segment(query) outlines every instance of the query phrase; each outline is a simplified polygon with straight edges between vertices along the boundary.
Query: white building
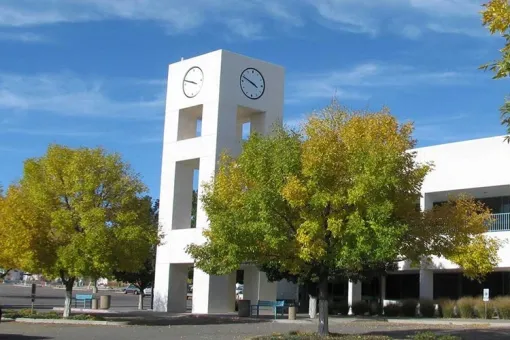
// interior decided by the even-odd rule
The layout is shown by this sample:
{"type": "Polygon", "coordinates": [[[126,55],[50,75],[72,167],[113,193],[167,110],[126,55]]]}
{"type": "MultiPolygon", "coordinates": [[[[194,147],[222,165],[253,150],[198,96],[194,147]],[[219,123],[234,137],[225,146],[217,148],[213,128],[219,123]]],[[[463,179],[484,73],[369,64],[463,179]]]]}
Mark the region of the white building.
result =
{"type": "MultiPolygon", "coordinates": [[[[228,148],[234,155],[240,152],[240,142],[246,130],[268,133],[273,124],[282,124],[284,93],[284,69],[278,66],[221,50],[169,65],[160,199],[160,219],[165,237],[157,253],[154,305],[157,311],[186,312],[186,304],[188,269],[194,262],[185,251],[186,245],[203,242],[202,231],[209,226],[199,199],[196,228],[191,227],[191,208],[193,183],[208,181],[215,172],[216,162],[221,151],[228,148]]],[[[485,201],[497,216],[496,222],[491,228],[490,234],[505,239],[510,236],[510,178],[507,174],[510,167],[510,145],[503,142],[503,136],[416,149],[418,162],[434,161],[435,170],[427,176],[422,189],[421,208],[426,209],[446,200],[449,194],[467,193],[485,201]]],[[[359,283],[331,283],[331,292],[335,299],[353,302],[375,296],[381,296],[386,300],[398,300],[406,298],[434,298],[447,296],[453,298],[463,295],[481,294],[483,288],[491,288],[491,296],[510,293],[510,245],[506,245],[500,252],[501,262],[496,272],[487,278],[487,282],[480,284],[464,279],[456,266],[444,259],[435,259],[431,268],[411,268],[405,263],[400,264],[398,271],[379,281],[359,283]]],[[[236,273],[218,278],[194,268],[192,313],[221,313],[234,311],[236,273]]],[[[297,299],[297,286],[285,282],[269,283],[264,273],[259,272],[253,267],[244,267],[244,299],[256,300],[297,299]]],[[[307,294],[303,291],[299,296],[303,306],[309,307],[306,303],[307,294]]]]}
{"type": "MultiPolygon", "coordinates": [[[[434,170],[426,177],[422,187],[421,210],[430,209],[433,205],[446,201],[450,195],[467,194],[485,203],[491,210],[496,220],[490,227],[488,235],[499,239],[510,240],[510,178],[508,170],[510,166],[510,145],[504,141],[504,136],[479,139],[420,148],[416,149],[418,162],[434,162],[434,170]]],[[[406,264],[400,264],[399,272],[389,276],[386,283],[386,299],[395,299],[413,297],[427,299],[444,297],[457,298],[461,296],[481,295],[483,288],[489,288],[491,296],[510,294],[510,244],[506,243],[499,251],[500,262],[496,271],[488,276],[482,283],[464,278],[458,266],[443,258],[434,258],[431,266],[419,269],[409,269],[406,264]]]]}

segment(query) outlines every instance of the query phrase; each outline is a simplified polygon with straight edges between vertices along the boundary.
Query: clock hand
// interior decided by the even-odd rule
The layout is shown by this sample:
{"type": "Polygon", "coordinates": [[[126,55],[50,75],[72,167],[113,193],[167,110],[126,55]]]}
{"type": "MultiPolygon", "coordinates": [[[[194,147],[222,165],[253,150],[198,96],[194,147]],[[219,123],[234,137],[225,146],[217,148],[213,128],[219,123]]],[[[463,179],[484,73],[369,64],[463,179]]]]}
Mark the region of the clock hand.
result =
{"type": "Polygon", "coordinates": [[[247,80],[249,82],[254,86],[257,88],[259,87],[253,82],[244,76],[242,77],[247,80]]]}
{"type": "Polygon", "coordinates": [[[188,80],[184,80],[184,82],[192,83],[193,84],[197,85],[197,83],[193,81],[188,80]]]}

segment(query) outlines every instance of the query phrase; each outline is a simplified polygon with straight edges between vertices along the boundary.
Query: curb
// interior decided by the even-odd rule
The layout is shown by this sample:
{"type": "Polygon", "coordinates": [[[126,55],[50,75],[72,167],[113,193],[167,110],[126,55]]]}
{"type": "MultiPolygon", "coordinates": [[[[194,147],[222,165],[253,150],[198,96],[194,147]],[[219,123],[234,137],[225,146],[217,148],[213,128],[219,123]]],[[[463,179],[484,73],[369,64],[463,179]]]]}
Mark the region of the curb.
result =
{"type": "Polygon", "coordinates": [[[124,322],[102,321],[80,320],[53,319],[37,319],[23,318],[19,318],[13,321],[22,323],[45,324],[59,324],[82,325],[86,325],[119,326],[124,326],[128,325],[128,322],[124,322]]]}
{"type": "MultiPolygon", "coordinates": [[[[99,314],[117,314],[120,312],[112,310],[97,309],[77,308],[71,308],[71,313],[80,313],[99,314]]],[[[65,308],[61,307],[53,307],[53,311],[63,312],[65,308]]]]}
{"type": "Polygon", "coordinates": [[[471,321],[451,320],[418,319],[417,320],[405,319],[388,319],[386,320],[388,323],[405,324],[409,324],[432,325],[441,325],[464,326],[489,327],[506,328],[510,328],[510,323],[504,322],[471,321]]]}

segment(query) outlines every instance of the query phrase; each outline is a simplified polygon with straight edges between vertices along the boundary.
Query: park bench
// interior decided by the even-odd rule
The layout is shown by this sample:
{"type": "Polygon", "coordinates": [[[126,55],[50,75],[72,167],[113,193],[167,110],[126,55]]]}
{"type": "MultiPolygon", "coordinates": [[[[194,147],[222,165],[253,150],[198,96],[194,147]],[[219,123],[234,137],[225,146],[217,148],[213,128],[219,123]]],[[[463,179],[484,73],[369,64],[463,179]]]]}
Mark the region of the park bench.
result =
{"type": "Polygon", "coordinates": [[[259,312],[261,308],[271,308],[273,311],[274,317],[276,320],[278,311],[280,308],[282,317],[284,312],[285,301],[281,300],[273,301],[258,300],[256,304],[251,306],[251,314],[252,316],[255,309],[256,311],[256,316],[259,317],[259,312]]]}
{"type": "Polygon", "coordinates": [[[77,294],[74,299],[75,301],[75,307],[77,307],[77,304],[78,302],[83,303],[83,308],[86,308],[87,304],[87,301],[90,305],[92,309],[92,305],[93,295],[91,294],[77,294]]]}

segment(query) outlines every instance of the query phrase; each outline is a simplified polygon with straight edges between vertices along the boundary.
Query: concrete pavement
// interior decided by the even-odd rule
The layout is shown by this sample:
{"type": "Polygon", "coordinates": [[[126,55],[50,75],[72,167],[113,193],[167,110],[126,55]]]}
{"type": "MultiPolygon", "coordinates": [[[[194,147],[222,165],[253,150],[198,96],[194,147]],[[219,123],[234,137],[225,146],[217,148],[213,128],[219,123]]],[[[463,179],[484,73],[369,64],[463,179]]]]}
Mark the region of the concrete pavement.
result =
{"type": "MultiPolygon", "coordinates": [[[[276,332],[283,333],[291,331],[307,331],[312,332],[316,330],[316,324],[298,325],[269,322],[265,323],[233,324],[162,326],[126,326],[122,327],[108,326],[80,326],[23,324],[10,322],[0,324],[0,339],[19,340],[30,340],[49,339],[62,340],[66,339],[81,340],[119,339],[132,340],[205,339],[219,339],[223,340],[236,339],[244,339],[259,335],[268,335],[276,332]]],[[[461,327],[446,326],[412,325],[393,324],[382,322],[374,322],[359,321],[346,323],[330,325],[331,331],[346,334],[367,334],[388,335],[398,339],[404,339],[418,331],[429,330],[442,334],[453,334],[458,335],[467,340],[501,340],[509,338],[509,333],[507,329],[461,327]]]]}

